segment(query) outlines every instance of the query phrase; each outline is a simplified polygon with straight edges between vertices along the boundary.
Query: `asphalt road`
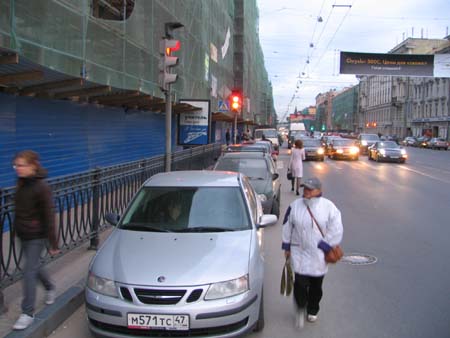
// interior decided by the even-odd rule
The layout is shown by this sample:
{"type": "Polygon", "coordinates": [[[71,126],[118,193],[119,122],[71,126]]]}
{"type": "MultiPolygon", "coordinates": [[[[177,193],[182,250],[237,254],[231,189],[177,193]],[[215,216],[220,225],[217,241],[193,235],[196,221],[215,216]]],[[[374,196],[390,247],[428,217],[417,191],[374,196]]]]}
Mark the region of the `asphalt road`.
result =
{"type": "MultiPolygon", "coordinates": [[[[281,221],[275,226],[265,229],[265,314],[266,326],[262,332],[247,335],[254,338],[324,337],[329,338],[368,338],[393,337],[397,338],[450,337],[450,199],[450,151],[442,151],[408,148],[409,159],[406,164],[376,163],[364,156],[358,161],[344,161],[306,162],[304,166],[305,177],[316,176],[322,180],[324,196],[334,201],[343,214],[344,232],[343,245],[346,255],[358,254],[377,258],[377,262],[369,265],[353,265],[342,262],[332,266],[324,281],[324,294],[318,320],[315,324],[307,323],[301,332],[294,329],[293,308],[292,298],[279,295],[280,274],[283,262],[281,247],[281,221]]],[[[91,337],[87,329],[84,308],[80,308],[50,337],[91,337]]],[[[290,184],[286,179],[287,149],[283,149],[278,162],[282,179],[282,214],[296,197],[290,190],[290,184]]]]}

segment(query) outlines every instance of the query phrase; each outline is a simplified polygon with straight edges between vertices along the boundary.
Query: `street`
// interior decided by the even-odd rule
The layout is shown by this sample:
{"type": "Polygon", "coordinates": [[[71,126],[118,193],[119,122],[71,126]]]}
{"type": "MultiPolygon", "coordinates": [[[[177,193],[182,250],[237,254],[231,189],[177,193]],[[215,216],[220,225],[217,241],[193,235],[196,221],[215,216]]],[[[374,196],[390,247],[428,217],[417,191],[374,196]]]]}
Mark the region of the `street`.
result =
{"type": "MultiPolygon", "coordinates": [[[[333,201],[342,212],[344,231],[343,249],[346,255],[356,254],[367,255],[376,258],[376,263],[368,265],[341,262],[331,267],[324,281],[324,294],[318,321],[314,323],[306,323],[300,333],[294,328],[293,307],[292,297],[284,297],[279,294],[281,272],[284,258],[281,249],[281,218],[276,225],[264,230],[265,262],[265,329],[259,333],[251,333],[248,337],[263,338],[304,337],[369,338],[390,337],[403,338],[436,337],[450,337],[450,271],[448,261],[450,250],[448,243],[450,236],[449,208],[450,204],[450,151],[438,151],[414,148],[407,148],[409,158],[406,164],[368,162],[367,156],[361,156],[359,161],[336,161],[328,159],[323,162],[304,162],[305,177],[316,176],[322,180],[324,197],[333,201]]],[[[91,337],[86,322],[84,307],[82,307],[57,329],[50,337],[91,337]]],[[[281,212],[283,216],[288,206],[296,197],[290,190],[290,183],[286,179],[286,167],[289,160],[288,150],[283,148],[278,161],[279,172],[282,178],[281,212]]]]}

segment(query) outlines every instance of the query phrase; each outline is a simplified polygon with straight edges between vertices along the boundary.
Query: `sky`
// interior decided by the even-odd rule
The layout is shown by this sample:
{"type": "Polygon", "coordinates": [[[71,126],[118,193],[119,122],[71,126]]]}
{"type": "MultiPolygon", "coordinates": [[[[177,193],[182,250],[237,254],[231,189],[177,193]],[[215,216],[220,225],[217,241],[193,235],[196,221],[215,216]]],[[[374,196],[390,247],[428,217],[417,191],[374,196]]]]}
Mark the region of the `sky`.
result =
{"type": "Polygon", "coordinates": [[[339,90],[359,83],[354,75],[339,75],[339,56],[341,51],[380,53],[386,53],[409,37],[420,38],[441,39],[450,33],[450,0],[291,0],[257,0],[259,11],[259,36],[264,55],[266,68],[273,87],[274,105],[280,121],[284,120],[288,113],[293,113],[295,108],[299,110],[311,105],[315,105],[315,98],[319,93],[334,89],[339,90]]]}

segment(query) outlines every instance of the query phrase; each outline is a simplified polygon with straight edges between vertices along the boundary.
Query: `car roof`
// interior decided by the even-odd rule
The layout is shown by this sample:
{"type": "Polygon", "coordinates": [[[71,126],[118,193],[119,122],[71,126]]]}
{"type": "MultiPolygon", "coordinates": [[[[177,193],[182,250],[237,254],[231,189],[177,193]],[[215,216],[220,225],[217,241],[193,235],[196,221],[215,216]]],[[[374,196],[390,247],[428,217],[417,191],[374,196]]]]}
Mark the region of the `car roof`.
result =
{"type": "Polygon", "coordinates": [[[242,175],[240,173],[219,171],[201,170],[193,170],[191,171],[175,171],[157,174],[148,179],[144,184],[145,187],[236,187],[240,185],[240,179],[242,175]]]}
{"type": "Polygon", "coordinates": [[[252,152],[248,151],[243,151],[241,152],[237,151],[233,151],[235,152],[228,152],[223,154],[222,157],[231,158],[263,158],[267,156],[268,156],[268,154],[263,152],[255,151],[252,152]]]}

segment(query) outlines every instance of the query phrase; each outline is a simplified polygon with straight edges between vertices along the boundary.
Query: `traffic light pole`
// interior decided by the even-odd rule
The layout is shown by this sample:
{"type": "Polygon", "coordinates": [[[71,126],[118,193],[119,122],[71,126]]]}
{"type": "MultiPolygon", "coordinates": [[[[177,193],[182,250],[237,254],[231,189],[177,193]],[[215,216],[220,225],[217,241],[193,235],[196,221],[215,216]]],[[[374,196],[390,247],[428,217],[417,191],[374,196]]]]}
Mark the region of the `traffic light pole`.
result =
{"type": "Polygon", "coordinates": [[[166,137],[165,142],[165,150],[166,148],[165,157],[165,172],[170,172],[171,170],[171,126],[172,114],[171,91],[171,87],[169,83],[165,92],[166,107],[165,108],[166,113],[165,120],[165,133],[166,137]]]}
{"type": "Polygon", "coordinates": [[[238,134],[237,125],[237,118],[238,112],[235,112],[234,121],[234,144],[237,144],[237,132],[238,134]]]}

